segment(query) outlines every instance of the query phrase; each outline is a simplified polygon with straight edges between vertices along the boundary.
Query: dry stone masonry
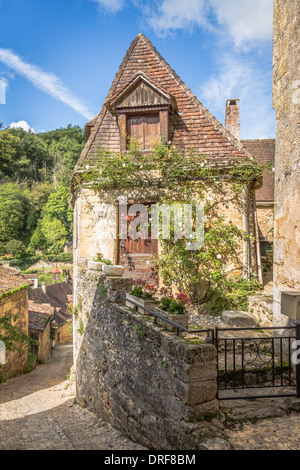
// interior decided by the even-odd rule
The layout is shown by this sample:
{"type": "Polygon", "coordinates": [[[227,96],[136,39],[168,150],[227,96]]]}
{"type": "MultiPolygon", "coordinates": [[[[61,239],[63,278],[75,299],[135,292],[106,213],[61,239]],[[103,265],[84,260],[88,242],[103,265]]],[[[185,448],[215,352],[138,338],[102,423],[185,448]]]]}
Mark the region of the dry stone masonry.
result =
{"type": "Polygon", "coordinates": [[[161,449],[196,449],[201,447],[203,441],[222,435],[221,431],[209,421],[219,413],[218,403],[216,399],[216,350],[214,346],[203,342],[192,344],[167,331],[153,322],[153,318],[135,312],[124,305],[119,293],[124,295],[129,289],[129,282],[127,278],[108,277],[104,274],[81,267],[78,271],[78,281],[76,297],[79,308],[76,319],[76,363],[78,396],[79,404],[94,412],[135,441],[150,448],[161,449]]]}
{"type": "Polygon", "coordinates": [[[287,319],[281,315],[281,291],[300,290],[300,175],[300,70],[299,66],[300,52],[300,43],[299,39],[300,31],[300,5],[299,0],[275,0],[274,5],[274,64],[273,87],[273,105],[276,112],[277,126],[276,138],[275,209],[274,269],[274,318],[275,324],[283,324],[287,319]]]}

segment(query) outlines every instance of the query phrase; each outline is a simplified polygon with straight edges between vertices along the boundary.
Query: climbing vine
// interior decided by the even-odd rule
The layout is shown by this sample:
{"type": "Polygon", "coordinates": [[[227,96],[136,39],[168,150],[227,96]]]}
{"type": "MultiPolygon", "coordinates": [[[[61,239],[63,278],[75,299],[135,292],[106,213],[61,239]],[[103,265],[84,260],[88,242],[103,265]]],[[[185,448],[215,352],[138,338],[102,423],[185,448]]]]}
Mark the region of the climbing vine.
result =
{"type": "Polygon", "coordinates": [[[193,150],[184,153],[178,148],[160,143],[150,152],[142,152],[135,140],[131,140],[128,151],[117,154],[105,149],[99,150],[97,162],[87,160],[75,177],[74,186],[79,190],[86,186],[97,192],[110,188],[131,189],[151,188],[151,194],[157,191],[161,203],[183,205],[188,203],[193,205],[201,203],[203,207],[205,227],[203,245],[197,250],[187,250],[187,242],[193,241],[183,236],[180,240],[175,237],[175,220],[171,218],[171,235],[168,240],[159,234],[163,252],[157,258],[153,258],[153,264],[157,266],[161,277],[167,285],[175,284],[179,291],[186,291],[190,296],[194,303],[207,303],[214,312],[230,306],[247,308],[247,296],[261,286],[255,278],[246,281],[235,268],[239,266],[241,256],[240,249],[242,240],[252,242],[252,238],[224,215],[220,215],[218,209],[237,202],[243,187],[251,187],[253,182],[260,179],[263,173],[271,170],[271,164],[259,165],[255,159],[226,165],[217,165],[208,157],[193,150]]]}
{"type": "Polygon", "coordinates": [[[10,315],[5,315],[0,318],[0,341],[4,342],[6,350],[9,351],[13,351],[20,350],[24,352],[27,345],[37,345],[38,343],[34,340],[22,332],[18,327],[13,324],[19,318],[18,315],[8,314],[10,315]]]}
{"type": "Polygon", "coordinates": [[[103,148],[99,150],[96,161],[88,159],[76,174],[73,181],[74,189],[80,189],[85,185],[96,192],[103,189],[114,188],[122,189],[127,187],[134,188],[148,187],[154,188],[166,188],[177,194],[179,190],[181,199],[185,200],[192,197],[203,195],[209,180],[216,187],[222,179],[230,181],[234,190],[238,191],[243,184],[248,184],[255,179],[259,179],[264,171],[271,168],[270,164],[259,165],[255,159],[233,164],[225,170],[210,160],[203,154],[199,154],[194,149],[184,152],[178,148],[160,143],[150,152],[142,152],[139,148],[138,143],[135,139],[131,139],[128,151],[121,153],[116,153],[103,148]]]}

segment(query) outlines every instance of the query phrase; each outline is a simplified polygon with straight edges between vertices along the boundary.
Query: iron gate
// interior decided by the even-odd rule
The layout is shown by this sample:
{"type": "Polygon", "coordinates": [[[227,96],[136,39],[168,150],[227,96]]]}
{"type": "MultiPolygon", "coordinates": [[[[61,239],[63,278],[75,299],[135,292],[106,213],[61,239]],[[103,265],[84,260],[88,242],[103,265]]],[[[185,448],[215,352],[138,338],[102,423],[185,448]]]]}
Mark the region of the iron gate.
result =
{"type": "Polygon", "coordinates": [[[300,324],[292,327],[224,328],[216,328],[214,342],[217,349],[217,363],[218,399],[222,400],[248,398],[293,397],[300,397],[300,364],[293,364],[293,355],[294,351],[293,344],[295,340],[300,340],[300,324]]]}

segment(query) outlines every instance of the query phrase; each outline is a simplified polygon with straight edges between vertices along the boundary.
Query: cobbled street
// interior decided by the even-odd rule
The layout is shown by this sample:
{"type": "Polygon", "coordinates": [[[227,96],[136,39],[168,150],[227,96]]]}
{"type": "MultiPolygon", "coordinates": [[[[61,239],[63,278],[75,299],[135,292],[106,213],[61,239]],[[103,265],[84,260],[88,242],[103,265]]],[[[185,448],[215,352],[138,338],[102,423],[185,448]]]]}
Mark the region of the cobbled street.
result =
{"type": "MultiPolygon", "coordinates": [[[[68,345],[56,346],[53,352],[53,356],[47,364],[40,365],[32,372],[10,380],[6,383],[0,385],[0,450],[7,450],[141,450],[145,448],[127,439],[118,431],[98,418],[92,413],[82,408],[74,403],[74,383],[70,383],[67,379],[72,363],[72,346],[68,345]]],[[[261,421],[254,424],[245,422],[240,429],[232,430],[225,430],[232,449],[255,450],[300,450],[300,417],[299,413],[261,421]]],[[[219,448],[212,443],[211,447],[207,445],[208,449],[219,448]]]]}
{"type": "Polygon", "coordinates": [[[51,360],[45,364],[39,365],[33,372],[15,378],[0,386],[0,449],[5,450],[93,450],[135,450],[144,448],[122,436],[121,433],[99,419],[92,413],[74,404],[74,385],[69,386],[66,377],[69,372],[73,361],[71,345],[64,345],[55,347],[51,360]]]}

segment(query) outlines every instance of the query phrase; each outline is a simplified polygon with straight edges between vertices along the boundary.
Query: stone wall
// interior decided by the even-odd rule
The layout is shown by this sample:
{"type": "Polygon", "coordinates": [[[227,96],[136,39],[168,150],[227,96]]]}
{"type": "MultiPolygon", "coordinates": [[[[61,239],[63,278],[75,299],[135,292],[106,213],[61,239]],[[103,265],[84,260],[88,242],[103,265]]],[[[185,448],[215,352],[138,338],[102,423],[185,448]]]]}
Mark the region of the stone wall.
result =
{"type": "MultiPolygon", "coordinates": [[[[5,315],[7,316],[12,315],[17,315],[17,319],[12,324],[21,330],[25,334],[28,336],[28,290],[24,289],[0,300],[0,318],[5,315]]],[[[6,352],[6,364],[1,367],[0,377],[2,377],[6,380],[10,378],[24,373],[27,369],[28,353],[27,346],[23,345],[20,350],[6,352]]]]}
{"type": "Polygon", "coordinates": [[[63,324],[56,330],[55,337],[55,343],[58,344],[69,344],[73,342],[72,326],[72,322],[70,321],[68,322],[63,324]]]}
{"type": "Polygon", "coordinates": [[[266,241],[271,242],[273,242],[274,228],[274,205],[268,204],[270,205],[257,204],[257,216],[259,231],[259,236],[262,237],[266,238],[266,241]]]}
{"type": "Polygon", "coordinates": [[[292,290],[300,290],[300,154],[300,70],[299,66],[300,60],[300,5],[299,0],[274,0],[274,63],[273,86],[273,105],[276,112],[277,126],[276,138],[275,175],[275,225],[274,248],[274,318],[275,324],[281,324],[287,321],[286,317],[281,315],[281,291],[292,290]]]}
{"type": "MultiPolygon", "coordinates": [[[[165,195],[170,195],[167,190],[159,189],[144,188],[144,190],[123,188],[122,190],[104,190],[96,194],[93,190],[86,188],[76,197],[74,208],[74,264],[87,265],[87,260],[92,260],[99,251],[116,265],[119,261],[118,252],[119,247],[118,232],[118,198],[125,195],[129,200],[140,203],[161,201],[165,195]]],[[[232,191],[229,183],[220,183],[218,189],[212,185],[207,184],[207,198],[213,202],[218,202],[215,209],[218,214],[225,216],[227,221],[231,222],[241,229],[245,229],[243,222],[242,195],[235,196],[232,191]]],[[[249,190],[248,213],[248,219],[250,234],[253,238],[255,234],[253,219],[253,196],[249,190]]],[[[252,273],[257,274],[257,261],[255,243],[253,241],[250,247],[250,260],[252,273]]],[[[243,247],[241,241],[240,248],[240,262],[229,268],[242,271],[242,255],[243,247]]],[[[158,254],[162,251],[159,243],[158,254]]]]}
{"type": "Polygon", "coordinates": [[[51,355],[51,351],[52,343],[50,335],[51,331],[51,322],[49,322],[45,329],[42,333],[39,334],[39,338],[38,343],[39,341],[38,357],[39,361],[44,362],[48,361],[50,359],[51,355]]]}
{"type": "Polygon", "coordinates": [[[77,273],[76,302],[79,311],[76,317],[75,345],[76,369],[79,404],[90,409],[134,440],[150,448],[161,449],[194,449],[201,448],[201,441],[221,435],[220,431],[209,422],[209,418],[218,414],[218,403],[216,399],[216,350],[214,346],[203,342],[194,345],[154,324],[152,318],[134,312],[122,305],[119,295],[129,290],[128,280],[124,278],[110,278],[98,272],[80,268],[77,273]]]}

